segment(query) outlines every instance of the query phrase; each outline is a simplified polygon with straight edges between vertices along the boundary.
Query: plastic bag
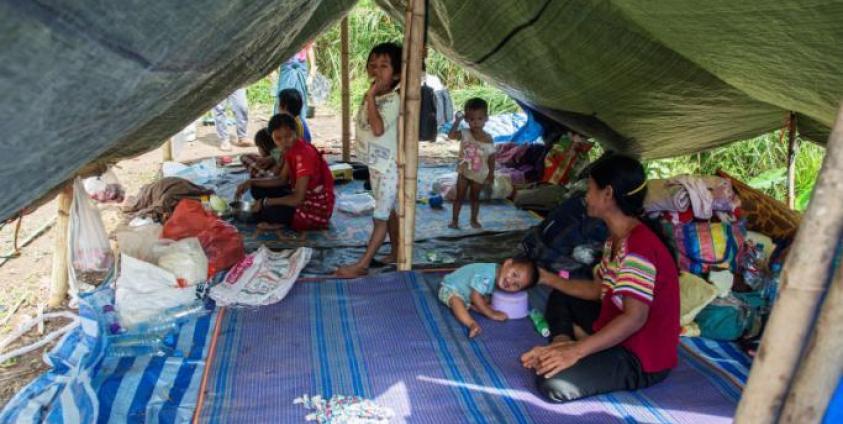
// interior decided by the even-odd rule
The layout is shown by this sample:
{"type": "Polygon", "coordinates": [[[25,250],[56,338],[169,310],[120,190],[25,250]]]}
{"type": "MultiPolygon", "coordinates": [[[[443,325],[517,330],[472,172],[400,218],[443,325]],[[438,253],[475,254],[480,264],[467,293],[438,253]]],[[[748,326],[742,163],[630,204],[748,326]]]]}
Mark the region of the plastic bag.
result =
{"type": "Polygon", "coordinates": [[[369,193],[358,193],[360,194],[343,195],[339,195],[337,201],[337,209],[348,214],[358,216],[371,214],[375,207],[375,200],[369,193]]]}
{"type": "MultiPolygon", "coordinates": [[[[480,192],[480,200],[486,200],[505,199],[512,193],[513,187],[508,175],[495,175],[493,187],[490,191],[487,186],[480,192]]],[[[433,191],[438,192],[447,200],[452,201],[456,200],[456,186],[458,175],[456,172],[441,175],[433,184],[433,191]]]]}
{"type": "Polygon", "coordinates": [[[205,254],[198,238],[194,237],[190,237],[178,241],[166,240],[160,240],[151,248],[153,255],[157,258],[156,262],[158,266],[172,273],[176,276],[178,285],[184,287],[195,285],[205,280],[208,273],[208,260],[205,254]]]}
{"type": "Polygon", "coordinates": [[[99,211],[90,201],[80,178],[76,178],[74,182],[74,195],[70,213],[68,241],[69,247],[71,279],[75,290],[79,290],[77,283],[83,283],[97,285],[102,282],[110,270],[114,262],[114,257],[108,237],[99,211]]]}
{"type": "Polygon", "coordinates": [[[240,261],[245,255],[243,240],[236,228],[203,209],[201,202],[190,199],[184,199],[179,202],[172,215],[164,225],[162,237],[167,239],[178,240],[189,237],[197,237],[208,259],[208,275],[227,269],[240,261]]]}
{"type": "Polygon", "coordinates": [[[85,190],[92,199],[105,203],[107,202],[122,203],[125,197],[125,192],[122,186],[116,176],[110,168],[100,176],[83,179],[83,183],[85,190]]]}
{"type": "Polygon", "coordinates": [[[118,246],[120,252],[141,260],[152,263],[156,262],[152,248],[157,244],[163,229],[162,225],[155,223],[145,225],[125,228],[117,231],[116,236],[118,246]]]}
{"type": "Polygon", "coordinates": [[[323,75],[319,73],[315,73],[308,81],[308,92],[312,101],[312,105],[323,105],[330,95],[331,87],[331,81],[323,75]]]}
{"type": "Polygon", "coordinates": [[[179,287],[176,277],[172,273],[157,266],[123,254],[121,258],[121,272],[116,282],[115,305],[122,327],[130,330],[138,324],[152,320],[165,310],[193,302],[196,298],[196,292],[194,287],[179,287]]]}
{"type": "Polygon", "coordinates": [[[226,276],[224,282],[213,287],[210,291],[210,296],[219,306],[238,305],[248,305],[253,306],[266,305],[278,302],[284,298],[292,287],[302,269],[307,265],[312,253],[312,249],[306,247],[278,252],[273,252],[262,245],[259,250],[249,255],[232,268],[226,276]]]}

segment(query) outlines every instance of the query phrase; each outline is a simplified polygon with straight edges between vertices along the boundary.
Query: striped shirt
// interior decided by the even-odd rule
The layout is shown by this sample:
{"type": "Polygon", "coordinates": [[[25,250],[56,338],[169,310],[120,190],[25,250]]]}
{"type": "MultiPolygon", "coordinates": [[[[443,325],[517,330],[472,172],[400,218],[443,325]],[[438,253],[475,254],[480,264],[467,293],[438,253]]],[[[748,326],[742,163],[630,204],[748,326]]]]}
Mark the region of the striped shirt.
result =
{"type": "Polygon", "coordinates": [[[653,232],[645,225],[639,223],[622,242],[613,256],[612,241],[606,241],[603,258],[596,268],[596,276],[602,280],[602,301],[600,314],[593,326],[593,331],[598,331],[623,313],[623,302],[625,296],[646,304],[649,308],[647,320],[639,330],[620,344],[637,356],[645,372],[659,372],[676,366],[679,329],[679,292],[678,271],[673,257],[653,232]]]}

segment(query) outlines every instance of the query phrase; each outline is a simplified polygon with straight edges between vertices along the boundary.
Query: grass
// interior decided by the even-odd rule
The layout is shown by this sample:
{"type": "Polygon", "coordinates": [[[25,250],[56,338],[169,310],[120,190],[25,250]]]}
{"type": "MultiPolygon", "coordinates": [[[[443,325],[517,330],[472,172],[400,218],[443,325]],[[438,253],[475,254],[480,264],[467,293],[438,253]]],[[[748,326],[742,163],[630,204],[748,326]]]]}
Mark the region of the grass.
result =
{"type": "MultiPolygon", "coordinates": [[[[646,162],[650,178],[661,178],[686,173],[712,174],[720,168],[781,201],[786,198],[786,160],[787,146],[779,140],[779,130],[752,139],[740,141],[718,149],[674,158],[646,162]]],[[[402,43],[404,30],[371,0],[361,0],[348,15],[350,43],[349,60],[352,110],[359,105],[369,84],[365,74],[365,65],[370,47],[388,41],[402,43]]],[[[466,100],[472,97],[481,97],[489,103],[491,114],[518,111],[518,105],[503,92],[455,64],[431,48],[426,61],[428,72],[438,76],[450,90],[455,109],[459,110],[466,100]]],[[[333,81],[329,105],[338,111],[340,106],[340,32],[338,24],[316,39],[315,46],[319,71],[333,81]]],[[[804,141],[797,160],[796,189],[796,210],[805,210],[826,149],[804,141]]],[[[266,77],[246,89],[250,103],[271,106],[274,100],[271,90],[275,82],[266,77]]],[[[592,149],[591,156],[596,158],[603,149],[592,149]]]]}

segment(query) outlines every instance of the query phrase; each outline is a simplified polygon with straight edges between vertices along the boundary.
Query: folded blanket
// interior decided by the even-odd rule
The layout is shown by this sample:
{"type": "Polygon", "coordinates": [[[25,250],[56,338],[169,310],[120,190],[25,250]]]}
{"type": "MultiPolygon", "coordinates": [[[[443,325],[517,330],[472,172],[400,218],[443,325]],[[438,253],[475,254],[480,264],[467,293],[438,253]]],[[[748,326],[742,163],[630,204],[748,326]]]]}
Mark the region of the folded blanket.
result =
{"type": "Polygon", "coordinates": [[[732,212],[740,205],[740,201],[735,194],[730,183],[727,179],[714,176],[699,176],[682,175],[669,179],[657,179],[649,180],[644,206],[645,212],[659,212],[663,211],[684,212],[691,208],[698,219],[710,219],[715,211],[732,212]]]}

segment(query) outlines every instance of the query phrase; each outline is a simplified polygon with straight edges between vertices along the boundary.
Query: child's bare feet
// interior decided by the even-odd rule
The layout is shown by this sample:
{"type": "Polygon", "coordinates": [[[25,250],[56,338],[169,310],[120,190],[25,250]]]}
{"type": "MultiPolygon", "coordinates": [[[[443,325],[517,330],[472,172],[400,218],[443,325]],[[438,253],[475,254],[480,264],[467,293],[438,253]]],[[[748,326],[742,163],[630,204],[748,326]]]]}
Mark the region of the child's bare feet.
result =
{"type": "Polygon", "coordinates": [[[459,225],[457,221],[452,221],[448,226],[449,228],[454,229],[459,229],[459,225]]]}
{"type": "Polygon", "coordinates": [[[476,229],[482,228],[482,225],[476,220],[472,220],[471,222],[471,226],[476,229]]]}
{"type": "Polygon", "coordinates": [[[384,264],[393,264],[397,262],[397,254],[393,253],[390,253],[390,254],[379,259],[377,260],[384,264]]]}
{"type": "Polygon", "coordinates": [[[469,338],[473,338],[480,334],[481,330],[480,326],[475,322],[473,322],[473,323],[469,325],[469,335],[468,333],[469,338]]]}
{"type": "Polygon", "coordinates": [[[354,278],[366,276],[368,273],[368,269],[359,264],[355,263],[355,264],[348,265],[340,267],[335,271],[334,276],[341,278],[354,278]]]}

